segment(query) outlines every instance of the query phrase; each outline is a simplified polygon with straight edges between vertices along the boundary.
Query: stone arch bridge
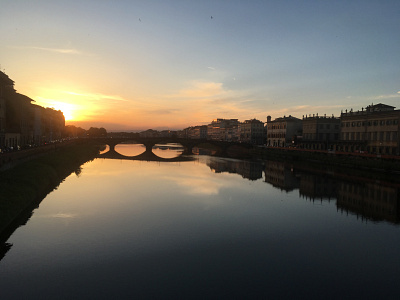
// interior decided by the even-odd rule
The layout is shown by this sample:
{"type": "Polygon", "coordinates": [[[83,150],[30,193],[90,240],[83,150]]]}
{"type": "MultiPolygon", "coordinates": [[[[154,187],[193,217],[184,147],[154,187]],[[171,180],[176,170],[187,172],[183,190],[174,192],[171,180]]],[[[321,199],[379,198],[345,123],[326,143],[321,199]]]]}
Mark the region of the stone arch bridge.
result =
{"type": "Polygon", "coordinates": [[[184,155],[191,155],[194,147],[204,144],[210,144],[216,147],[216,156],[228,156],[228,149],[234,146],[238,146],[244,150],[252,149],[252,145],[248,144],[231,142],[209,140],[203,139],[191,139],[168,137],[164,137],[146,138],[142,137],[136,138],[126,137],[105,137],[103,138],[90,138],[94,141],[109,146],[109,151],[99,156],[100,157],[108,158],[131,159],[138,159],[162,161],[182,161],[184,155]],[[169,143],[181,144],[184,149],[183,153],[179,157],[172,159],[166,159],[158,157],[152,152],[152,148],[157,144],[166,144],[169,143]],[[115,146],[124,143],[132,143],[143,144],[146,148],[145,152],[135,157],[127,157],[115,151],[115,146]]]}

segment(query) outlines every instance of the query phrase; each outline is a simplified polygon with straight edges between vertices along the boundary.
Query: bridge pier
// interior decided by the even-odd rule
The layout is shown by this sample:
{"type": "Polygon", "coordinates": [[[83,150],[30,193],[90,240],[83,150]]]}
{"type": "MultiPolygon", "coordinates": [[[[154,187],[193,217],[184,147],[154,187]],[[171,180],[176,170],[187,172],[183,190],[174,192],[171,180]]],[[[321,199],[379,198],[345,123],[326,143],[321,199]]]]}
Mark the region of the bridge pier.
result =
{"type": "Polygon", "coordinates": [[[191,145],[189,146],[185,146],[184,148],[184,152],[183,150],[182,155],[191,155],[193,154],[192,150],[193,152],[193,146],[191,145]]]}
{"type": "Polygon", "coordinates": [[[152,153],[153,146],[155,146],[155,143],[153,142],[144,142],[146,143],[142,143],[144,144],[146,148],[145,153],[152,153]]]}
{"type": "Polygon", "coordinates": [[[115,146],[117,145],[113,144],[108,144],[109,148],[110,153],[111,152],[115,152],[115,146]]]}

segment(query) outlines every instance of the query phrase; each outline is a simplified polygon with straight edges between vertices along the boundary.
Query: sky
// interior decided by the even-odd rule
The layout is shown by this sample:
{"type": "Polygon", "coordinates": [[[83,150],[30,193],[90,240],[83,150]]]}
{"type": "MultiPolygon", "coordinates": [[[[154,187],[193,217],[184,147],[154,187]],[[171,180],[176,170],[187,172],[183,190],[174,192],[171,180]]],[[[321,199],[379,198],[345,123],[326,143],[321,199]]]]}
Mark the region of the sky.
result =
{"type": "Polygon", "coordinates": [[[345,1],[225,0],[159,0],[136,1],[74,0],[65,1],[49,0],[0,0],[0,69],[15,81],[15,90],[34,99],[37,105],[63,110],[67,123],[85,128],[102,126],[108,130],[182,129],[189,126],[208,124],[215,118],[232,118],[240,121],[255,118],[265,122],[268,115],[274,118],[290,115],[300,118],[312,114],[340,116],[342,110],[360,110],[370,104],[384,103],[400,108],[400,1],[380,0],[345,1]]]}

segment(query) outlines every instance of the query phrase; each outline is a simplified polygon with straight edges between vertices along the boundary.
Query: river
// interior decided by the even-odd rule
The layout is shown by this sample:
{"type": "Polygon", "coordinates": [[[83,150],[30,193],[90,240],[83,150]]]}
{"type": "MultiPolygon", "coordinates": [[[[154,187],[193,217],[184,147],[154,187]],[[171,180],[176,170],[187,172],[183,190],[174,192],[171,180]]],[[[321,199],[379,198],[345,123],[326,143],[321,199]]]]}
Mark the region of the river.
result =
{"type": "MultiPolygon", "coordinates": [[[[2,299],[135,299],[195,298],[220,299],[224,298],[325,299],[398,299],[398,285],[400,278],[400,185],[396,178],[387,181],[351,176],[346,172],[320,172],[282,162],[262,161],[254,162],[194,154],[190,161],[158,162],[98,158],[83,165],[81,171],[66,178],[57,189],[46,196],[25,225],[16,229],[7,242],[9,249],[0,262],[0,289],[2,299]]],[[[115,149],[125,155],[137,155],[141,150],[135,145],[120,145],[115,149]]],[[[180,149],[154,149],[155,154],[169,158],[180,154],[180,149]]]]}

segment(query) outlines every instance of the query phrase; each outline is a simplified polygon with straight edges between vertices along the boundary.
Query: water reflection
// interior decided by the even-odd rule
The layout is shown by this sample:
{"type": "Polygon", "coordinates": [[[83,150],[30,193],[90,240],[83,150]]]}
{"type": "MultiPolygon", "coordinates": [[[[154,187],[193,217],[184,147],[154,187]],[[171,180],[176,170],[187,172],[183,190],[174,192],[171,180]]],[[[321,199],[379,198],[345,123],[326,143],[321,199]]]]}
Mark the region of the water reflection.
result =
{"type": "Polygon", "coordinates": [[[235,173],[240,174],[244,178],[251,180],[257,180],[262,178],[262,173],[264,168],[262,163],[258,162],[246,161],[229,159],[216,158],[208,160],[207,164],[210,168],[217,173],[229,172],[227,173],[235,173]]]}
{"type": "Polygon", "coordinates": [[[193,157],[186,155],[182,155],[184,151],[182,146],[177,144],[173,144],[157,145],[148,148],[143,145],[133,144],[119,144],[114,148],[112,148],[108,151],[104,153],[104,152],[98,155],[98,158],[110,159],[127,160],[147,161],[170,162],[190,161],[193,160],[193,157]]]}
{"type": "Polygon", "coordinates": [[[104,149],[100,151],[101,152],[98,154],[103,154],[108,152],[110,150],[110,146],[108,145],[104,145],[104,149]]]}
{"type": "Polygon", "coordinates": [[[175,158],[181,155],[184,151],[184,149],[182,145],[174,143],[170,143],[166,144],[156,144],[153,148],[152,150],[155,155],[162,158],[175,158]]]}
{"type": "Polygon", "coordinates": [[[362,182],[347,182],[341,181],[338,185],[337,194],[338,192],[337,203],[337,207],[343,212],[353,213],[364,219],[375,221],[386,221],[397,224],[399,223],[400,207],[399,186],[390,185],[380,182],[370,182],[366,181],[362,182]]]}
{"type": "MultiPolygon", "coordinates": [[[[132,157],[137,156],[145,152],[146,148],[143,144],[119,144],[115,146],[115,151],[120,154],[124,156],[132,157]]],[[[102,154],[104,153],[99,153],[102,154]]]]}
{"type": "Polygon", "coordinates": [[[73,299],[102,298],[163,298],[180,296],[184,298],[235,298],[340,298],[344,295],[362,298],[397,295],[396,281],[400,274],[397,262],[400,243],[398,239],[399,221],[399,185],[396,181],[372,180],[368,177],[350,176],[346,170],[340,173],[287,162],[238,160],[203,156],[192,156],[190,161],[168,162],[152,162],[98,159],[81,167],[78,175],[70,175],[56,191],[48,195],[31,217],[34,207],[13,224],[14,228],[1,236],[0,245],[0,288],[5,298],[31,298],[40,297],[73,299]],[[13,233],[17,227],[28,224],[13,233]]]}
{"type": "MultiPolygon", "coordinates": [[[[256,180],[262,178],[262,172],[264,171],[265,182],[282,191],[289,192],[298,190],[301,197],[312,200],[310,201],[321,200],[335,201],[339,212],[352,213],[364,220],[379,221],[386,221],[395,224],[400,223],[400,183],[381,180],[377,182],[367,177],[359,177],[340,176],[328,171],[324,172],[319,169],[312,169],[309,165],[305,171],[301,166],[296,166],[296,164],[279,161],[267,161],[259,162],[218,158],[212,158],[207,163],[211,170],[217,173],[236,173],[249,180],[256,180]]],[[[344,174],[347,170],[342,170],[344,174]]]]}

